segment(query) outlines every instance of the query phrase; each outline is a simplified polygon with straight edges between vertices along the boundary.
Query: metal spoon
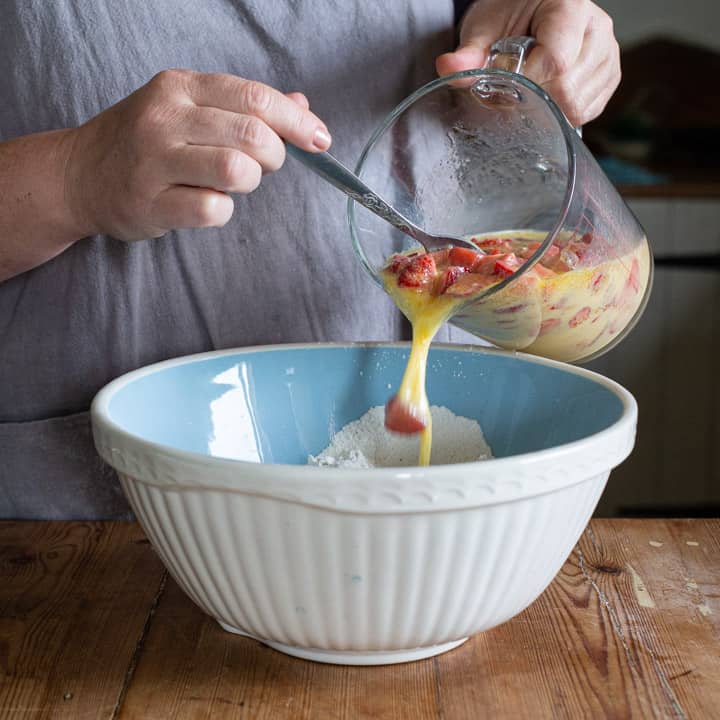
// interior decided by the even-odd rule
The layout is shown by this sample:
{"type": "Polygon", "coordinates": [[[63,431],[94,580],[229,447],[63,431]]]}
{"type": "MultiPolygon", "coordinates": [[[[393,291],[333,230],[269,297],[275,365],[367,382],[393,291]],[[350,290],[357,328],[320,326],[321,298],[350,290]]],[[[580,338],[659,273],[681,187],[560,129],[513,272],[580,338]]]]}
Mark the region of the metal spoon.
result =
{"type": "Polygon", "coordinates": [[[309,153],[289,143],[285,143],[288,153],[297,159],[318,175],[378,216],[417,241],[429,252],[453,246],[468,248],[482,254],[482,250],[470,241],[457,237],[436,235],[427,232],[417,226],[405,217],[365,184],[360,178],[327,152],[309,153]]]}

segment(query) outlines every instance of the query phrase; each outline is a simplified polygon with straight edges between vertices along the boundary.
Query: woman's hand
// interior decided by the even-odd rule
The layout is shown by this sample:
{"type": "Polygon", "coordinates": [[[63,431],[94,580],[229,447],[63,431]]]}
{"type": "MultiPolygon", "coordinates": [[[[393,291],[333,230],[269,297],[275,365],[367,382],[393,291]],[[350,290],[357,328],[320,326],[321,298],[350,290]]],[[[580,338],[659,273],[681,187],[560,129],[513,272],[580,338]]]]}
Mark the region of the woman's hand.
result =
{"type": "Polygon", "coordinates": [[[286,156],[282,137],[308,151],[326,150],[332,141],[324,123],[308,110],[308,101],[297,92],[287,96],[263,84],[228,75],[173,70],[161,72],[139,90],[71,132],[70,147],[65,174],[65,200],[74,219],[85,235],[104,233],[127,241],[160,236],[172,228],[222,226],[233,213],[233,200],[227,193],[249,193],[259,185],[262,174],[280,169],[286,156]]]}
{"type": "Polygon", "coordinates": [[[602,111],[618,85],[621,77],[618,45],[614,36],[612,20],[603,10],[588,0],[477,0],[468,10],[462,21],[459,47],[453,52],[438,56],[436,64],[440,76],[485,65],[491,44],[504,37],[516,35],[532,35],[538,43],[529,54],[523,73],[545,89],[558,104],[572,125],[579,126],[597,117],[602,111]]]}

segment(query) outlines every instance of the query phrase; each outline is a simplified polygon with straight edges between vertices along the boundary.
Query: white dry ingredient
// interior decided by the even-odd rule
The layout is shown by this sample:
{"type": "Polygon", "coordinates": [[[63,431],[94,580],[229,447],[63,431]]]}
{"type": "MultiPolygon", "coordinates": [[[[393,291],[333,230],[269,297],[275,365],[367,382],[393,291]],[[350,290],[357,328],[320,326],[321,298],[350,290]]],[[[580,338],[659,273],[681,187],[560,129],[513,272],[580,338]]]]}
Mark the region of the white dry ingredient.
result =
{"type": "MultiPolygon", "coordinates": [[[[329,446],[316,456],[310,455],[307,464],[331,467],[360,468],[416,466],[419,449],[419,435],[407,436],[391,433],[384,428],[384,407],[378,406],[370,409],[359,419],[348,424],[335,434],[329,446]]],[[[486,442],[479,424],[474,420],[456,415],[445,407],[431,406],[433,425],[432,465],[453,464],[487,459],[492,457],[490,448],[486,442]]]]}

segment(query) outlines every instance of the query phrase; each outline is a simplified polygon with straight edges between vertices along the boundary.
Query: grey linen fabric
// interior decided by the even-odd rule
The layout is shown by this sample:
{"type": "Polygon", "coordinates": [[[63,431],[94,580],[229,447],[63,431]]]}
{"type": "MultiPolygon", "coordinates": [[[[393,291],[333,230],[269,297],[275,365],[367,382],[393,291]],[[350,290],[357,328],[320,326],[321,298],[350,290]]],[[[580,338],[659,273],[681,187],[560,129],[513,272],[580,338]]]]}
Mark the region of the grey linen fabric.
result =
{"type": "MultiPolygon", "coordinates": [[[[214,349],[271,343],[398,339],[404,332],[400,314],[385,295],[366,278],[351,249],[343,197],[291,159],[279,173],[266,177],[256,193],[235,197],[236,211],[230,223],[222,229],[171,232],[162,238],[127,244],[106,236],[87,237],[46,264],[0,284],[0,518],[123,518],[131,513],[113,472],[101,462],[92,445],[87,412],[93,396],[106,382],[129,370],[170,357],[214,349]]],[[[76,126],[132,92],[162,69],[177,67],[212,72],[229,72],[268,83],[283,91],[302,90],[333,133],[335,155],[352,166],[375,126],[396,103],[434,75],[434,57],[452,46],[453,3],[434,0],[341,3],[328,0],[281,2],[229,0],[0,0],[0,141],[48,129],[76,126]]]]}

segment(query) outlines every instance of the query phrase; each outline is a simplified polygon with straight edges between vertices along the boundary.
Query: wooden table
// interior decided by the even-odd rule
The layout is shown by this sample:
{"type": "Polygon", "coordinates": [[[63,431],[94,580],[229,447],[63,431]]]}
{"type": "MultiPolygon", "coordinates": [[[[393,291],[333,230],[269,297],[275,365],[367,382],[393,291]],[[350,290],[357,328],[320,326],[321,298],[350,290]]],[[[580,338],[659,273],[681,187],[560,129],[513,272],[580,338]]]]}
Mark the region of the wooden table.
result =
{"type": "Polygon", "coordinates": [[[502,626],[479,635],[450,653],[411,664],[369,668],[331,666],[290,658],[256,642],[226,633],[192,604],[168,576],[139,527],[130,523],[0,523],[0,718],[260,718],[276,720],[310,718],[474,719],[485,718],[720,718],[720,520],[692,520],[594,520],[548,590],[529,609],[502,626]]]}

